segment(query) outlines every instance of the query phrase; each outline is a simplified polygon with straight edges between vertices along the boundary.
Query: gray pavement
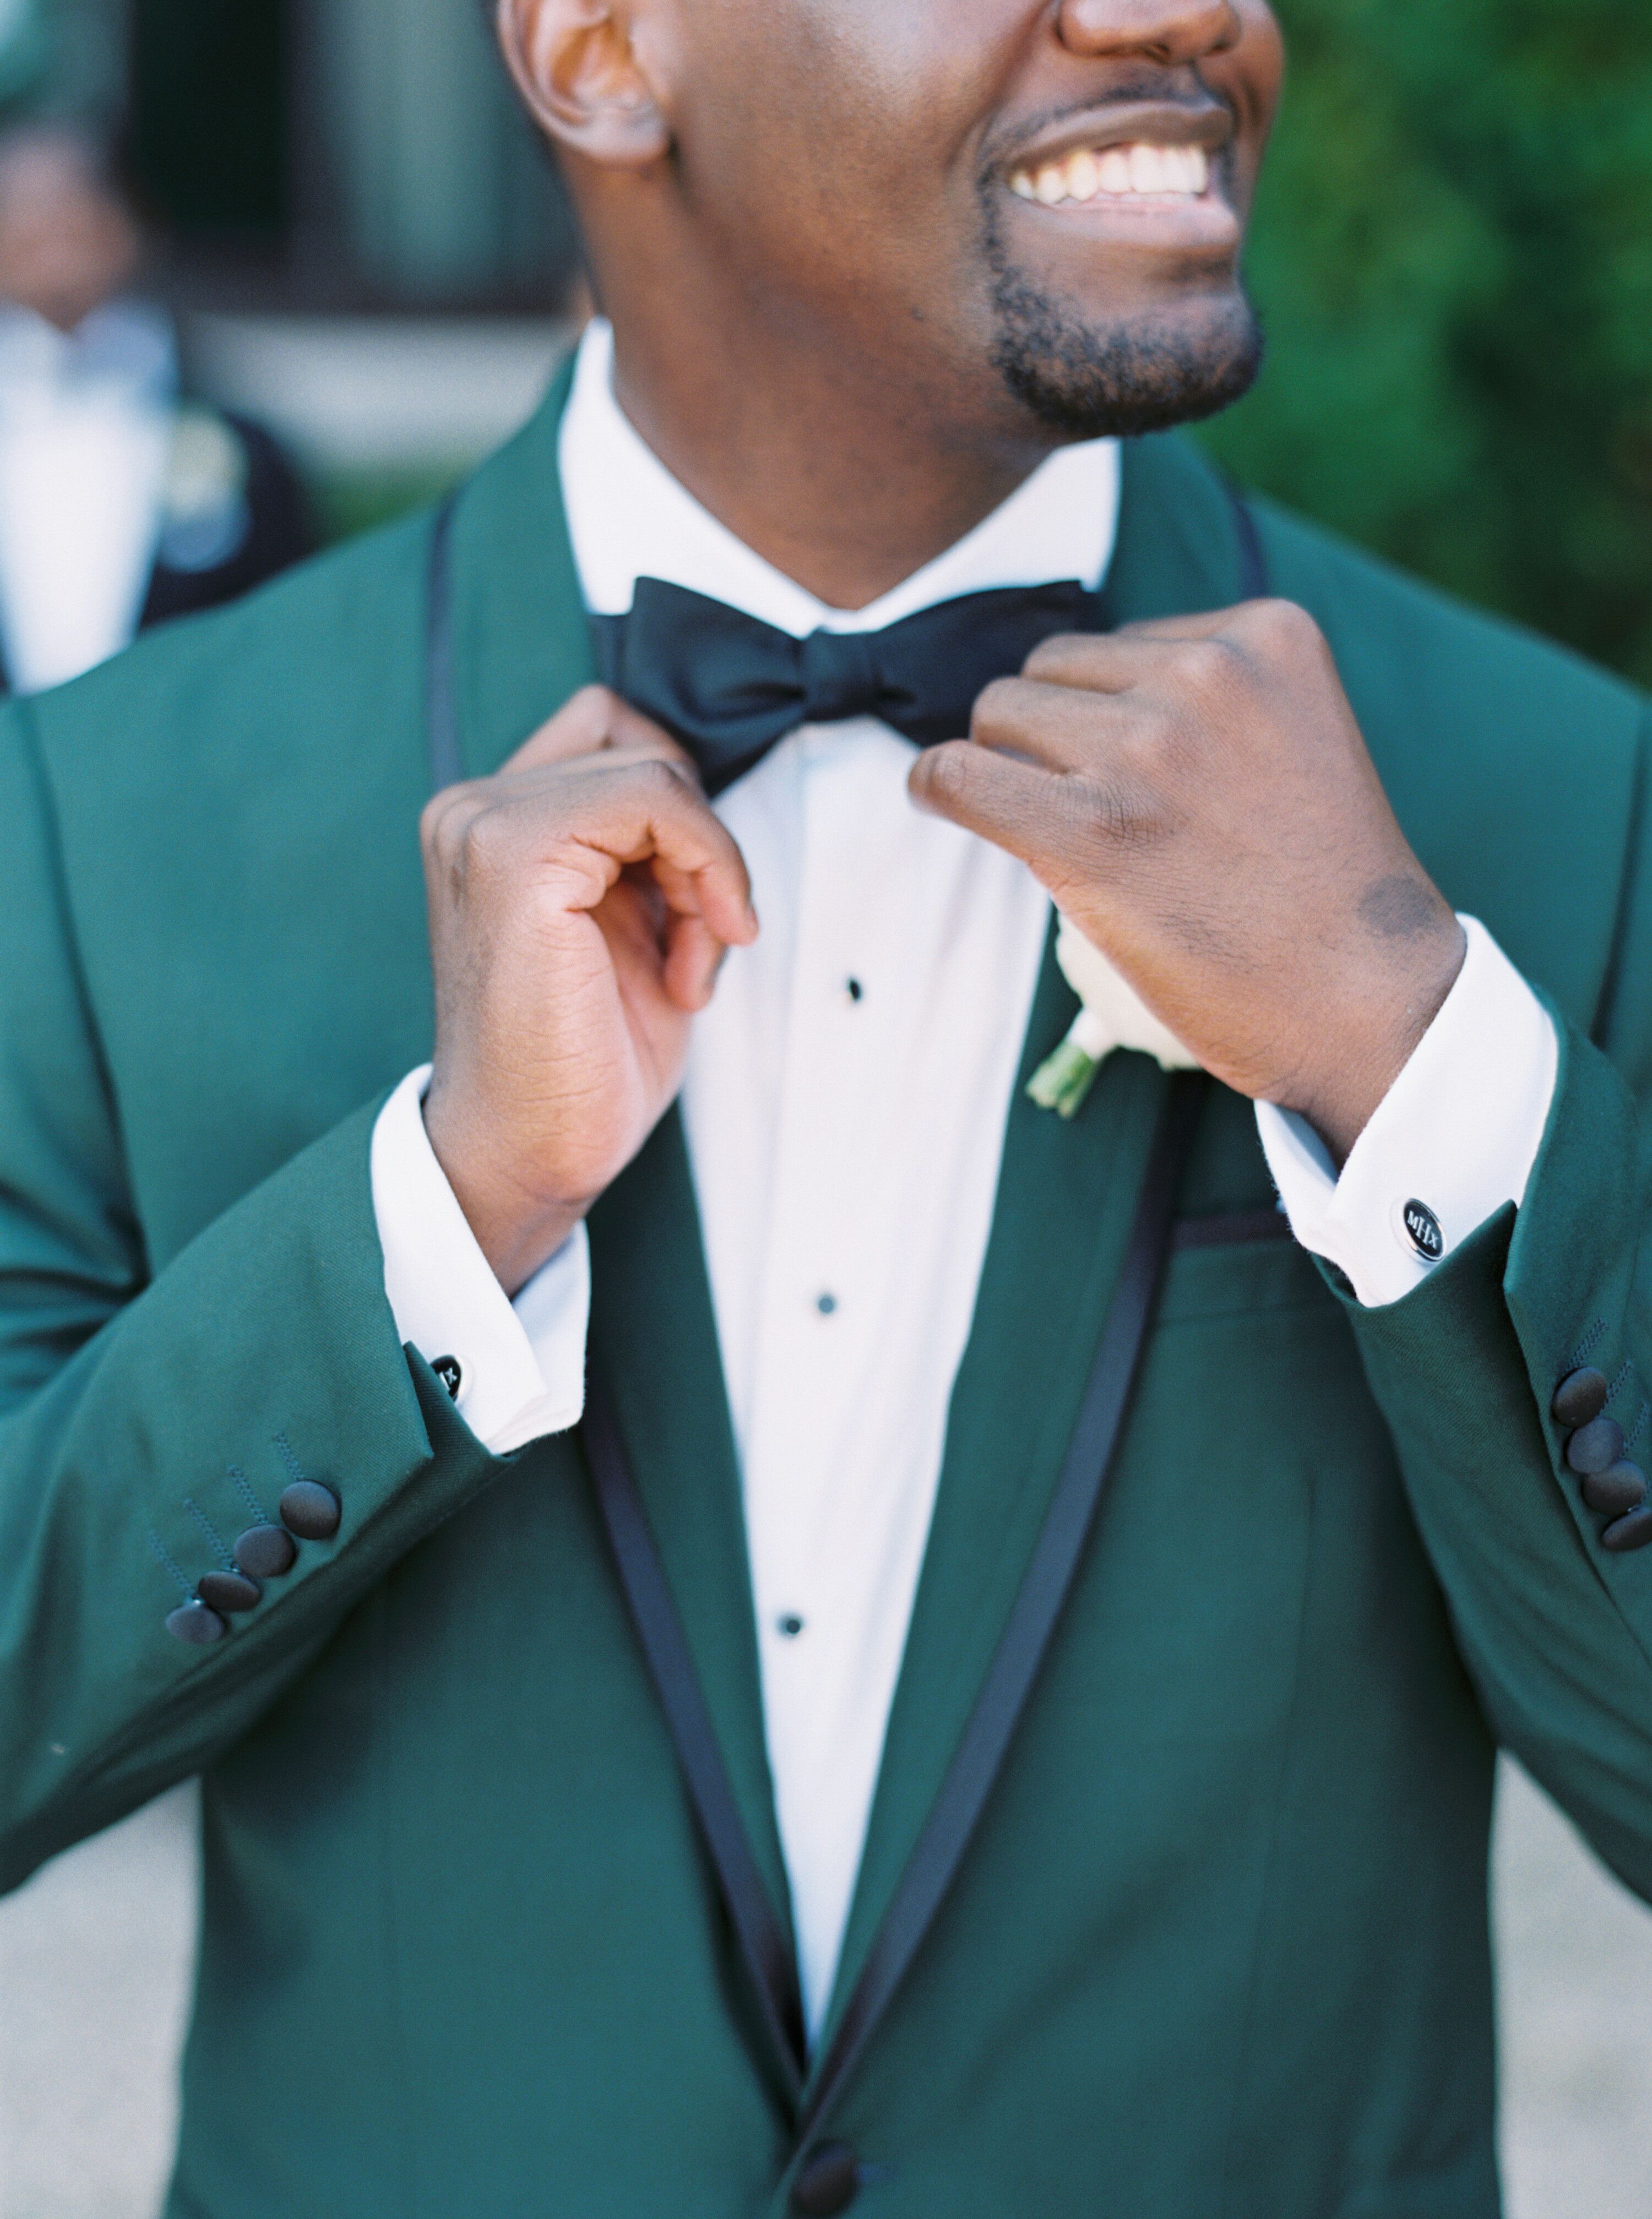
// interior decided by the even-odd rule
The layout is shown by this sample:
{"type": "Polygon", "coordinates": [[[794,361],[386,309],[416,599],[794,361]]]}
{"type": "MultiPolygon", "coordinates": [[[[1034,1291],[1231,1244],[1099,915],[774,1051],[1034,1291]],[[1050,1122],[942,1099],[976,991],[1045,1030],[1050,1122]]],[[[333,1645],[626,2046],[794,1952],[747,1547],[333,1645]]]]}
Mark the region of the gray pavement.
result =
{"type": "MultiPolygon", "coordinates": [[[[52,1865],[0,1908],[0,2219],[155,2219],[176,2125],[175,2067],[187,2006],[196,1883],[193,1794],[183,1789],[52,1865]]],[[[1606,1875],[1550,1803],[1515,1769],[1505,1768],[1494,1863],[1504,2064],[1504,2150],[1510,2219],[1652,2219],[1652,1916],[1606,1875]]]]}

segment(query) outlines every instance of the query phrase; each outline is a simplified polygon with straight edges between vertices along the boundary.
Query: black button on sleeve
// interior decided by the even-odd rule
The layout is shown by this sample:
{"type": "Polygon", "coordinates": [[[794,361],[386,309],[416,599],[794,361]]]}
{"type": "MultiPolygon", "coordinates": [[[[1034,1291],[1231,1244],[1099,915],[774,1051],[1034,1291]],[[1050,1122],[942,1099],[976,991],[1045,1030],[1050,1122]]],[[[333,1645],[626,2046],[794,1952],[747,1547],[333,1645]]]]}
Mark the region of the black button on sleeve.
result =
{"type": "Polygon", "coordinates": [[[858,2195],[860,2185],[860,2166],[855,2152],[843,2142],[829,2142],[819,2147],[807,2157],[794,2183],[791,2200],[792,2210],[802,2219],[830,2219],[848,2209],[858,2195]]]}
{"type": "Polygon", "coordinates": [[[1618,1519],[1605,1527],[1601,1536],[1603,1545],[1612,1553],[1630,1553],[1652,1543],[1652,1507],[1646,1507],[1618,1519]]]}
{"type": "Polygon", "coordinates": [[[236,1571],[219,1571],[206,1575],[198,1583],[198,1596],[208,1607],[225,1615],[252,1611],[262,1599],[262,1588],[257,1581],[236,1571]]]}
{"type": "Polygon", "coordinates": [[[338,1532],[341,1520],[341,1506],[338,1496],[328,1488],[316,1482],[300,1480],[289,1486],[280,1498],[279,1509],[284,1525],[301,1540],[321,1541],[332,1538],[338,1532]]]}
{"type": "Polygon", "coordinates": [[[292,1537],[279,1526],[260,1524],[245,1531],[236,1542],[233,1553],[236,1567],[251,1580],[263,1581],[281,1576],[292,1569],[298,1552],[292,1537]]]}
{"type": "Polygon", "coordinates": [[[227,1631],[227,1623],[225,1618],[199,1601],[192,1601],[171,1613],[165,1619],[165,1630],[176,1639],[190,1645],[208,1645],[220,1640],[227,1631]]]}
{"type": "Polygon", "coordinates": [[[1614,1420],[1599,1416],[1573,1433],[1566,1446],[1566,1460],[1573,1470],[1583,1476],[1601,1474],[1621,1458],[1625,1444],[1623,1431],[1614,1420]]]}
{"type": "Polygon", "coordinates": [[[1584,1476],[1580,1491],[1588,1508],[1599,1514],[1616,1516],[1638,1509],[1647,1499],[1648,1483],[1644,1471],[1634,1463],[1622,1459],[1602,1472],[1584,1476]]]}
{"type": "Polygon", "coordinates": [[[1573,1371],[1559,1383],[1551,1405],[1552,1414],[1557,1424],[1572,1428],[1586,1426],[1602,1414],[1610,1396],[1610,1386],[1605,1376],[1594,1368],[1584,1367],[1573,1371]]]}

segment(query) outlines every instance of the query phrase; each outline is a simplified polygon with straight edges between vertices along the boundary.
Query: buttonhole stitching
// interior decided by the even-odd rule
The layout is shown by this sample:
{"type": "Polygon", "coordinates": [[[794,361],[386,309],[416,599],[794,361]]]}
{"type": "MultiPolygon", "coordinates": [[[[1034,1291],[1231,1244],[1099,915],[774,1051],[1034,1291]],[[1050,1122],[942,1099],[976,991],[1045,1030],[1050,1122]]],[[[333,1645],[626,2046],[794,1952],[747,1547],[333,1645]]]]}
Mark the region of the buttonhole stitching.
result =
{"type": "Polygon", "coordinates": [[[152,1551],[161,1564],[171,1575],[178,1588],[182,1598],[186,1604],[193,1599],[192,1591],[177,1564],[156,1532],[152,1528],[147,1537],[152,1551]]]}
{"type": "Polygon", "coordinates": [[[262,1525],[270,1525],[276,1522],[258,1501],[240,1468],[230,1465],[227,1469],[227,1475],[255,1520],[262,1525]]]}
{"type": "Polygon", "coordinates": [[[1583,1366],[1606,1330],[1606,1324],[1605,1319],[1597,1319],[1587,1333],[1570,1360],[1568,1370],[1574,1371],[1583,1366]]]}
{"type": "Polygon", "coordinates": [[[233,1569],[233,1553],[209,1519],[193,1498],[185,1498],[183,1506],[208,1539],[209,1545],[218,1556],[224,1569],[233,1569]]]}

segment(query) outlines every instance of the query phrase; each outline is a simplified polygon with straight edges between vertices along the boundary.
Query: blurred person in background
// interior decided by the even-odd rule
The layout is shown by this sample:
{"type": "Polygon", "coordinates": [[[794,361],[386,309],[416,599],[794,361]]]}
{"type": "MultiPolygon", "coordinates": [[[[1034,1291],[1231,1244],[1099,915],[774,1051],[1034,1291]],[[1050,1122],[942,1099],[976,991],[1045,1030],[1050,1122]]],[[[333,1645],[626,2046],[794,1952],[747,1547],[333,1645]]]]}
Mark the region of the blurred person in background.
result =
{"type": "Polygon", "coordinates": [[[0,136],[0,654],[9,689],[28,693],[77,676],[126,646],[140,629],[232,600],[311,551],[304,493],[291,463],[267,432],[188,398],[181,385],[176,329],[166,310],[134,294],[144,252],[141,230],[103,150],[91,136],[67,126],[28,123],[0,136]]]}

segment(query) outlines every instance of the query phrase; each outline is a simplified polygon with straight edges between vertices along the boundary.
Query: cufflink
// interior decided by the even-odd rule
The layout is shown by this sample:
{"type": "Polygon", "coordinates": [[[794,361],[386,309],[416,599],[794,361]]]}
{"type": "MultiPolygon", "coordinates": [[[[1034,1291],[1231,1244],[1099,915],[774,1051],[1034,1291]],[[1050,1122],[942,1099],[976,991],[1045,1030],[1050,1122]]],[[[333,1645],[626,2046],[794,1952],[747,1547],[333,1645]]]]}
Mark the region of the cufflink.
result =
{"type": "Polygon", "coordinates": [[[432,1361],[431,1369],[455,1403],[458,1402],[463,1390],[464,1377],[463,1364],[453,1355],[443,1355],[432,1361]]]}
{"type": "Polygon", "coordinates": [[[1396,1220],[1403,1241],[1425,1263],[1432,1265],[1442,1259],[1445,1252],[1445,1240],[1439,1221],[1431,1208],[1413,1197],[1396,1206],[1396,1220]]]}

